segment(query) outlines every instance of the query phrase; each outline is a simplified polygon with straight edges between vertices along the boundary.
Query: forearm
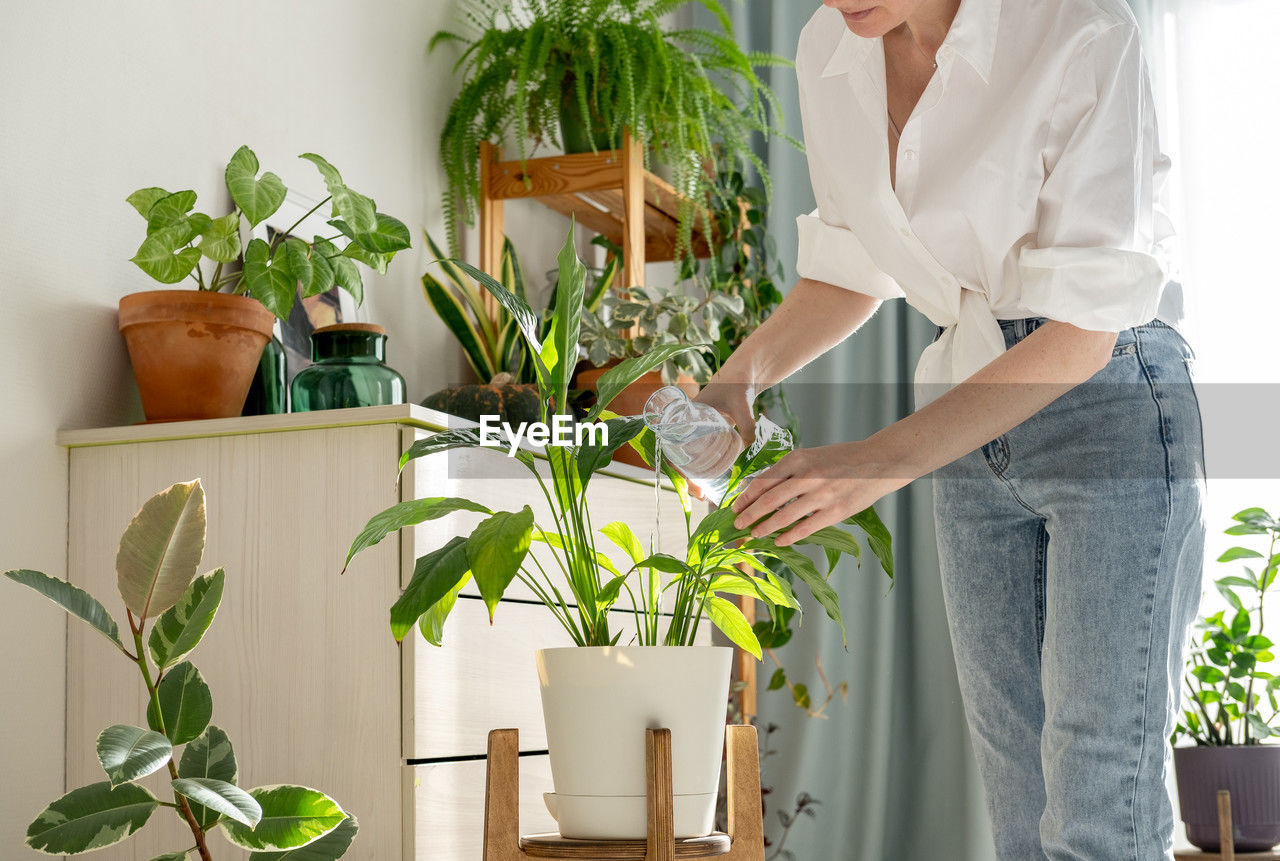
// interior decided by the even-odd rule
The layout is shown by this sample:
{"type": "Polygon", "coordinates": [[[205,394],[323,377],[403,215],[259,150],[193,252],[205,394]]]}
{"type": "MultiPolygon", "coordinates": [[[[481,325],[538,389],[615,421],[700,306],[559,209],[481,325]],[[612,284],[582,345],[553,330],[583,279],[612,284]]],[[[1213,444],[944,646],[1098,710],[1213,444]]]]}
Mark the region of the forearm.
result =
{"type": "Polygon", "coordinates": [[[757,393],[777,384],[842,341],[869,319],[879,305],[878,299],[824,282],[801,278],[773,313],[737,347],[712,380],[717,383],[748,384],[757,393]]]}
{"type": "Polygon", "coordinates": [[[916,412],[874,434],[865,441],[877,455],[875,459],[901,474],[890,476],[899,487],[965,455],[1019,425],[1066,392],[1095,375],[1109,360],[1118,334],[1080,329],[1065,323],[1050,321],[953,389],[916,412]]]}

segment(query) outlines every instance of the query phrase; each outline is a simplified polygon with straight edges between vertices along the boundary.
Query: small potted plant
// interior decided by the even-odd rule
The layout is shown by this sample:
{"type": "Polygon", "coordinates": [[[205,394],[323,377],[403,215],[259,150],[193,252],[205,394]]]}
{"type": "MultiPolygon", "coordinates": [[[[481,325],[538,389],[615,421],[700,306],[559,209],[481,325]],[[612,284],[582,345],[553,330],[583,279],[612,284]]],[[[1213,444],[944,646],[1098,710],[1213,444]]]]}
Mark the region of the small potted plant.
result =
{"type": "Polygon", "coordinates": [[[455,68],[464,82],[447,115],[439,143],[448,183],[445,199],[450,250],[457,252],[457,209],[461,206],[468,224],[473,223],[479,192],[479,142],[513,135],[522,160],[538,142],[559,143],[568,153],[619,148],[628,130],[644,144],[647,160],[652,149],[671,166],[675,187],[686,197],[679,214],[678,249],[688,248],[694,201],[706,197],[710,178],[721,165],[750,164],[766,176],[763,164],[751,149],[754,133],[776,133],[770,123],[770,110],[779,116],[777,98],[755,73],[758,66],[788,64],[782,57],[743,51],[733,39],[729,17],[718,0],[701,0],[700,5],[715,12],[720,30],[692,28],[670,30],[661,19],[690,0],[537,0],[519,4],[504,0],[481,0],[470,5],[464,32],[437,32],[430,46],[456,41],[466,48],[455,68]]]}
{"type": "Polygon", "coordinates": [[[279,177],[267,171],[259,175],[259,161],[248,147],[240,147],[232,157],[223,175],[233,204],[232,211],[216,218],[194,210],[198,196],[191,190],[172,192],[155,186],[137,190],[127,200],[146,221],[146,236],[131,262],[165,286],[191,278],[197,290],[157,290],[127,295],[119,301],[119,326],[127,344],[147,420],[160,421],[239,416],[275,318],[287,319],[299,288],[304,297],[319,295],[337,284],[361,303],[364,289],[357,262],[382,273],[397,252],[411,246],[408,231],[400,221],[377,210],[373,200],[346,185],[336,168],[313,152],[301,155],[320,171],[329,194],[309,214],[329,204],[333,234],[306,240],[290,235],[302,220],[267,240],[253,237],[245,244],[243,226],[256,227],[277,211],[288,192],[279,177]],[[206,278],[204,260],[212,267],[206,278]]]}
{"type": "MultiPolygon", "coordinates": [[[[575,445],[547,445],[544,470],[526,448],[511,453],[538,478],[554,517],[539,524],[531,508],[501,512],[462,498],[410,499],[374,516],[351,546],[347,560],[396,531],[459,511],[476,512],[484,518],[469,535],[459,535],[417,561],[414,577],[391,609],[391,631],[398,641],[418,627],[427,641],[440,646],[446,619],[464,585],[473,580],[492,616],[509,585],[518,578],[539,596],[576,645],[536,652],[556,792],[548,800],[563,836],[630,840],[645,837],[645,768],[641,729],[648,720],[672,728],[676,834],[681,837],[705,836],[712,826],[720,767],[732,649],[693,645],[704,616],[733,642],[760,659],[760,641],[731,597],[746,594],[760,598],[770,610],[801,610],[791,584],[801,582],[844,630],[837,594],[817,567],[802,551],[734,527],[735,511],[723,506],[694,524],[685,478],[665,463],[661,468],[682,501],[687,540],[683,557],[646,548],[634,530],[622,520],[593,527],[585,491],[592,477],[621,445],[631,445],[653,465],[655,439],[640,418],[619,416],[607,409],[617,393],[673,356],[696,348],[687,344],[663,344],[602,374],[588,420],[602,420],[610,435],[575,445]],[[635,643],[621,643],[612,607],[628,603],[636,626],[635,643]],[[563,578],[564,592],[528,550],[534,542],[545,544],[563,578]],[[605,539],[618,547],[631,562],[623,569],[596,548],[605,539]],[[766,562],[780,563],[787,573],[779,576],[766,562]],[[667,595],[674,595],[670,616],[665,609],[667,595]]],[[[564,407],[578,343],[585,270],[574,254],[571,235],[560,254],[560,276],[550,340],[539,340],[536,317],[526,304],[496,280],[459,261],[450,261],[490,291],[518,323],[536,367],[542,422],[568,414],[564,407]]],[[[725,502],[730,502],[747,478],[781,458],[789,448],[788,438],[760,434],[734,465],[725,502]]],[[[461,427],[417,441],[401,458],[401,464],[453,448],[480,446],[478,430],[461,427]]],[[[847,530],[830,526],[801,541],[823,549],[829,571],[843,554],[859,555],[861,545],[847,530]]],[[[868,531],[875,554],[890,554],[888,533],[871,508],[845,521],[868,531]]]]}
{"type": "Polygon", "coordinates": [[[197,577],[206,537],[204,490],[199,480],[172,485],[144,504],[124,532],[115,564],[129,628],[127,646],[115,619],[97,599],[66,581],[27,569],[6,571],[6,577],[39,592],[91,626],[137,668],[147,693],[146,728],[122,723],[103,729],[95,744],[106,779],[68,792],[41,812],[29,826],[26,839],[28,848],[53,855],[78,855],[121,842],[143,827],[160,807],[169,808],[189,826],[194,846],[160,856],[154,861],[182,861],[194,853],[203,861],[213,858],[207,837],[217,828],[230,843],[259,857],[304,857],[313,861],[330,861],[343,857],[358,831],[356,819],[325,793],[299,785],[275,785],[246,790],[237,786],[238,766],[228,734],[211,722],[213,703],[209,688],[197,668],[185,659],[197,648],[216,615],[223,593],[226,572],[220,568],[197,577]],[[166,769],[172,801],[161,800],[137,781],[166,769]]]}
{"type": "Polygon", "coordinates": [[[1218,562],[1244,562],[1243,571],[1219,577],[1214,584],[1229,607],[1202,618],[1195,627],[1203,633],[1192,646],[1186,666],[1184,712],[1172,740],[1189,739],[1195,746],[1175,747],[1173,752],[1181,812],[1190,842],[1208,852],[1220,849],[1216,792],[1225,789],[1230,791],[1236,852],[1266,851],[1280,842],[1280,745],[1266,743],[1280,732],[1274,725],[1280,708],[1277,696],[1280,677],[1260,667],[1274,661],[1273,641],[1263,634],[1265,598],[1280,569],[1280,521],[1261,508],[1249,508],[1234,515],[1234,524],[1225,530],[1228,535],[1261,537],[1263,550],[1238,546],[1227,549],[1218,562]]]}

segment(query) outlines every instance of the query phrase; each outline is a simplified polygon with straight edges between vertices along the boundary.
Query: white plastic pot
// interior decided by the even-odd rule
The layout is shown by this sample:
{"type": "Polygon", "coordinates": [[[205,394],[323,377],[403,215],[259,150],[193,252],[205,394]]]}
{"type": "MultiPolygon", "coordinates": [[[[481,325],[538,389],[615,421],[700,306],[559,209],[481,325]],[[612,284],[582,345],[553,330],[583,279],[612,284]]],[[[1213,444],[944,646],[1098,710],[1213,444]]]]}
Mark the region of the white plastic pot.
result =
{"type": "Polygon", "coordinates": [[[667,727],[671,730],[675,837],[702,837],[712,832],[725,736],[727,702],[733,648],[721,646],[632,646],[624,647],[565,647],[537,650],[536,656],[555,792],[544,795],[562,837],[586,839],[646,839],[646,789],[645,728],[667,727]]]}

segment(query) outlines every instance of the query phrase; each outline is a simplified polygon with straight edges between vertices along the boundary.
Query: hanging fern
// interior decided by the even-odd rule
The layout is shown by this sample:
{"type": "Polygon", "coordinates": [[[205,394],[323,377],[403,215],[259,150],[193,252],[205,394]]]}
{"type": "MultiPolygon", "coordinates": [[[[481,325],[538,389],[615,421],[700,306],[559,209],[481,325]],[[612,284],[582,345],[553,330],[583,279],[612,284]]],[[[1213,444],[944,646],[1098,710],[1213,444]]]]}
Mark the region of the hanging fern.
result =
{"type": "Polygon", "coordinates": [[[752,147],[755,135],[781,134],[770,122],[782,116],[776,95],[757,75],[757,68],[790,64],[776,55],[744,51],[733,39],[729,15],[719,0],[529,0],[515,5],[508,0],[462,0],[460,32],[440,31],[431,39],[431,49],[450,42],[464,47],[455,67],[465,82],[449,110],[441,135],[440,150],[448,182],[444,198],[449,247],[457,255],[459,216],[473,226],[480,194],[479,143],[513,138],[522,161],[542,142],[563,149],[559,118],[568,111],[582,117],[592,135],[606,139],[608,148],[619,148],[628,128],[644,145],[646,167],[654,156],[672,167],[674,184],[684,197],[678,212],[677,258],[688,250],[695,216],[711,227],[704,210],[692,201],[706,199],[716,172],[753,169],[768,190],[770,178],[752,147]],[[692,2],[711,11],[721,30],[694,29],[664,30],[660,18],[692,2]]]}

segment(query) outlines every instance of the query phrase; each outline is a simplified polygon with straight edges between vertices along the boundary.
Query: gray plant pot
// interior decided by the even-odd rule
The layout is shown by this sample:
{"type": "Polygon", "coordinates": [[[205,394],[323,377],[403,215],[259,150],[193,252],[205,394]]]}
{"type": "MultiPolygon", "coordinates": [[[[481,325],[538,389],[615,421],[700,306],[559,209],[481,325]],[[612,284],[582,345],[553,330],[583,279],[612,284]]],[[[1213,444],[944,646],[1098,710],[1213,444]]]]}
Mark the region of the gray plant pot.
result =
{"type": "Polygon", "coordinates": [[[1230,791],[1235,852],[1267,851],[1280,842],[1280,745],[1221,746],[1176,747],[1173,752],[1181,815],[1190,842],[1206,852],[1217,852],[1220,848],[1217,808],[1217,793],[1221,788],[1230,791]]]}

